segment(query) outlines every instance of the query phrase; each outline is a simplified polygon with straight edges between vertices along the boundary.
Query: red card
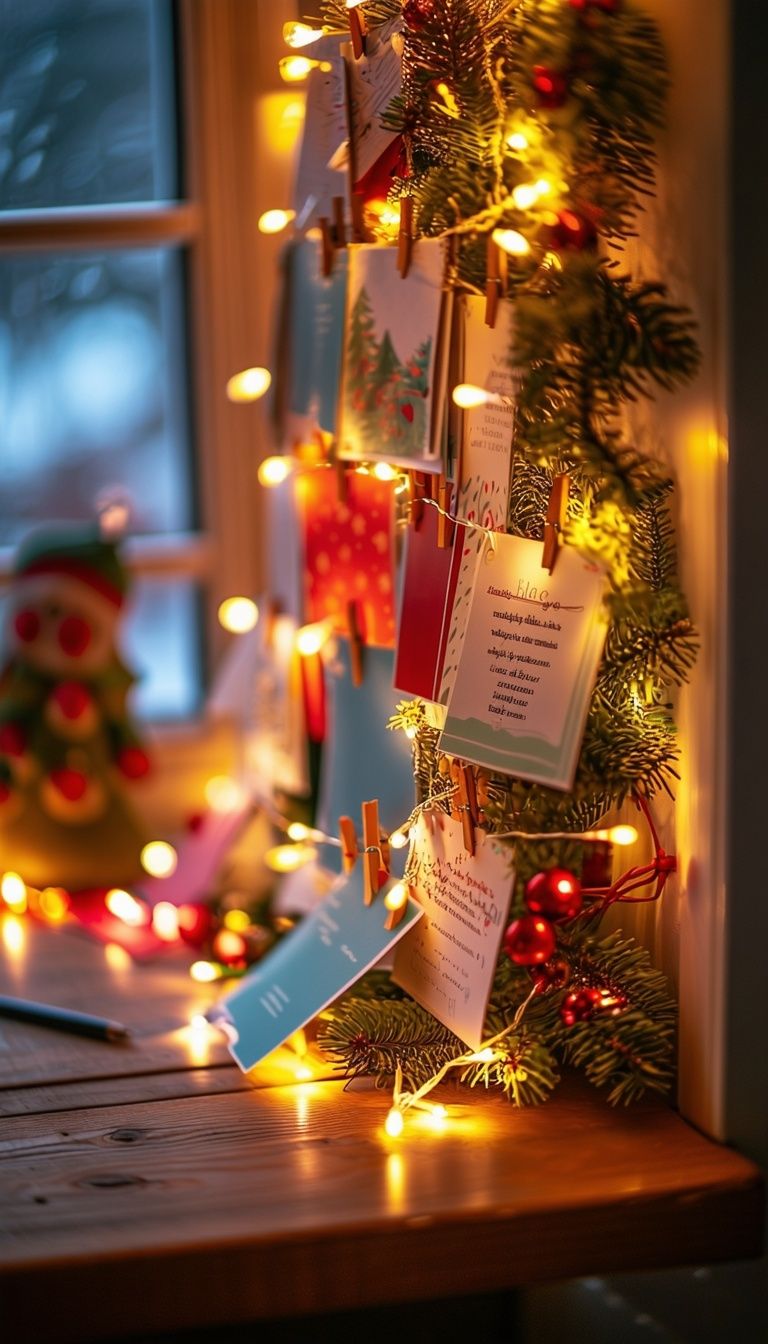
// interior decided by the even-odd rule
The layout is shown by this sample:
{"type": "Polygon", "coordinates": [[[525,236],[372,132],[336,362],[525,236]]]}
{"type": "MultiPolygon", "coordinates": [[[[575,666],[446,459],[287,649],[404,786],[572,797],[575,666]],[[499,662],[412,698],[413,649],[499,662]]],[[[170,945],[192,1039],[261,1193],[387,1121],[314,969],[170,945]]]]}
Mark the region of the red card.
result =
{"type": "Polygon", "coordinates": [[[297,476],[296,488],[302,527],[305,571],[306,617],[309,622],[330,620],[335,633],[348,634],[348,602],[355,601],[357,622],[364,644],[391,649],[395,642],[393,556],[394,483],[352,471],[347,474],[346,501],[339,501],[337,475],[333,469],[319,469],[297,476]]]}
{"type": "Polygon", "coordinates": [[[394,681],[395,687],[400,691],[434,701],[438,699],[450,622],[461,559],[464,528],[457,526],[453,545],[444,548],[437,546],[438,512],[433,507],[427,506],[417,528],[410,528],[408,535],[394,681]]]}

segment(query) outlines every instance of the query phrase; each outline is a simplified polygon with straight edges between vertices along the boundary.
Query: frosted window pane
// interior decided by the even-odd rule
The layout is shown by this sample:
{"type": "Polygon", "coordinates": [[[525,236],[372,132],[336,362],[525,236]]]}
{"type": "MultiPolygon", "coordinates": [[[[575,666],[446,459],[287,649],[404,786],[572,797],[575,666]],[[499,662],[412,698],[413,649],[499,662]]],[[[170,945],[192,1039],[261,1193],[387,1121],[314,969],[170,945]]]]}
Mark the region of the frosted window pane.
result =
{"type": "Polygon", "coordinates": [[[131,703],[134,714],[146,719],[169,720],[190,717],[200,708],[202,679],[199,608],[199,588],[190,582],[145,580],[135,583],[131,593],[130,605],[121,629],[121,649],[126,662],[139,681],[132,691],[131,703]]]}
{"type": "Polygon", "coordinates": [[[0,258],[0,544],[15,543],[32,523],[44,520],[91,520],[105,497],[117,496],[130,502],[130,533],[180,531],[195,525],[187,419],[183,339],[184,307],[180,256],[173,250],[137,249],[99,253],[37,254],[0,258]]]}
{"type": "Polygon", "coordinates": [[[137,202],[172,198],[177,194],[171,51],[171,17],[169,0],[0,0],[0,210],[137,202]]]}

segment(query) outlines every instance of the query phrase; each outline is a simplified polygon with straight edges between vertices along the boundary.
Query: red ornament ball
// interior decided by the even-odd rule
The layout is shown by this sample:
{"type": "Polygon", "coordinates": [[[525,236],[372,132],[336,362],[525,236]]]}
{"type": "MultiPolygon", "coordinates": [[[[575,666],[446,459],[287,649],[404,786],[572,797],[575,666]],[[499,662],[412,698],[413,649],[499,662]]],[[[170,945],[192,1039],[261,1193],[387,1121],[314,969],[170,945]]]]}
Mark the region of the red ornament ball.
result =
{"type": "Polygon", "coordinates": [[[117,758],[117,765],[122,774],[127,778],[133,780],[144,777],[150,771],[150,761],[143,749],[137,746],[129,746],[122,749],[117,758]]]}
{"type": "Polygon", "coordinates": [[[537,989],[540,994],[564,988],[570,977],[570,966],[563,958],[553,957],[543,964],[530,966],[529,974],[537,989]]]}
{"type": "Polygon", "coordinates": [[[582,906],[581,883],[573,873],[563,868],[554,867],[536,874],[527,882],[524,892],[524,900],[528,910],[534,914],[543,915],[553,920],[574,918],[580,911],[582,906]]]}
{"type": "Polygon", "coordinates": [[[89,623],[82,617],[71,615],[65,617],[61,622],[58,632],[58,639],[59,645],[63,652],[71,657],[79,657],[84,653],[91,641],[92,633],[89,623]]]}
{"type": "Polygon", "coordinates": [[[75,681],[66,681],[58,684],[54,690],[53,697],[57,706],[64,718],[73,721],[77,721],[86,713],[92,702],[90,692],[82,683],[75,681]]]}
{"type": "Polygon", "coordinates": [[[404,22],[412,31],[421,31],[434,16],[436,12],[436,0],[406,0],[402,12],[404,22]]]}
{"type": "Polygon", "coordinates": [[[532,84],[540,105],[547,109],[557,109],[563,106],[569,97],[569,86],[567,76],[562,72],[542,65],[538,65],[533,68],[532,77],[532,84]]]}
{"type": "Polygon", "coordinates": [[[545,221],[544,241],[555,251],[569,250],[574,251],[583,251],[597,244],[597,230],[593,221],[584,215],[569,209],[564,209],[555,214],[551,214],[545,221]]]}
{"type": "Polygon", "coordinates": [[[515,964],[523,966],[537,965],[548,961],[555,949],[555,932],[548,920],[532,914],[526,914],[512,922],[507,929],[504,936],[504,950],[515,964]]]}
{"type": "Polygon", "coordinates": [[[560,1017],[565,1026],[572,1026],[579,1022],[591,1020],[600,1005],[602,996],[599,988],[583,987],[567,994],[560,1009],[560,1017]]]}
{"type": "Polygon", "coordinates": [[[69,767],[63,767],[52,770],[50,774],[51,783],[67,802],[76,802],[82,799],[88,788],[88,777],[80,771],[69,767]]]}
{"type": "Polygon", "coordinates": [[[178,909],[178,925],[180,938],[185,942],[196,948],[202,947],[211,934],[214,922],[214,915],[207,906],[201,905],[183,904],[178,909]]]}

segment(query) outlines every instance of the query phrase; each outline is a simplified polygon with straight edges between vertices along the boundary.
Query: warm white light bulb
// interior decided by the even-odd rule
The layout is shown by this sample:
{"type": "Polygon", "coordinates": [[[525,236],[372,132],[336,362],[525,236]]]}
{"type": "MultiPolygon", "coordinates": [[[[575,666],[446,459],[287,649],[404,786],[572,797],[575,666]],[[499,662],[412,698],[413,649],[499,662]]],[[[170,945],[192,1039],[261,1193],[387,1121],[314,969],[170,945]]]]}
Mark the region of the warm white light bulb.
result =
{"type": "Polygon", "coordinates": [[[264,854],[264,862],[270,870],[279,873],[287,873],[296,871],[307,864],[316,857],[317,850],[313,847],[303,844],[285,844],[272,847],[264,854]]]}
{"type": "Polygon", "coordinates": [[[168,901],[160,901],[154,907],[152,913],[152,930],[161,941],[168,942],[174,942],[179,936],[179,929],[178,908],[168,901]]]}
{"type": "Polygon", "coordinates": [[[373,476],[380,481],[387,482],[396,479],[398,475],[398,471],[388,463],[380,462],[375,464],[372,470],[373,476]]]}
{"type": "Polygon", "coordinates": [[[107,892],[105,899],[105,905],[113,916],[131,927],[138,927],[149,923],[150,917],[147,906],[130,893],[122,889],[114,888],[107,892]]]}
{"type": "Polygon", "coordinates": [[[402,1134],[404,1126],[404,1120],[402,1112],[396,1107],[392,1107],[388,1112],[385,1123],[385,1131],[389,1136],[394,1138],[398,1137],[402,1134]]]}
{"type": "Polygon", "coordinates": [[[514,188],[512,192],[512,198],[515,205],[518,209],[524,210],[528,209],[536,203],[539,194],[536,185],[528,183],[526,184],[521,184],[514,188]]]}
{"type": "Polygon", "coordinates": [[[322,621],[301,627],[296,633],[296,648],[302,656],[311,656],[318,653],[326,642],[329,636],[328,628],[322,621]]]}
{"type": "Polygon", "coordinates": [[[140,861],[145,871],[152,876],[162,878],[169,876],[175,871],[178,861],[178,857],[175,849],[170,843],[160,840],[148,842],[142,849],[140,855],[140,861]]]}
{"type": "Polygon", "coordinates": [[[406,834],[399,830],[390,833],[389,842],[391,847],[396,850],[404,848],[408,843],[408,838],[406,834]]]}
{"type": "Polygon", "coordinates": [[[245,794],[243,789],[234,778],[223,776],[215,776],[208,780],[204,789],[206,800],[211,810],[217,813],[233,812],[245,802],[245,794]]]}
{"type": "Polygon", "coordinates": [[[204,960],[200,960],[193,963],[190,967],[190,975],[192,979],[199,983],[210,983],[220,978],[220,973],[216,966],[209,962],[204,960]]]}
{"type": "Polygon", "coordinates": [[[451,394],[453,402],[462,409],[473,409],[487,404],[489,397],[487,392],[482,388],[472,384],[458,384],[453,390],[451,394]]]}
{"type": "Polygon", "coordinates": [[[267,457],[260,463],[257,473],[259,483],[266,488],[274,487],[286,480],[293,470],[293,464],[290,458],[275,455],[267,457]]]}
{"type": "Polygon", "coordinates": [[[271,373],[264,367],[255,366],[241,371],[230,378],[226,385],[226,392],[229,400],[238,403],[247,403],[257,400],[265,394],[271,385],[271,373]]]}
{"type": "Polygon", "coordinates": [[[259,218],[257,226],[259,231],[266,235],[281,233],[295,217],[295,211],[278,208],[272,208],[263,213],[259,218]]]}
{"type": "Polygon", "coordinates": [[[7,906],[16,913],[23,913],[27,907],[27,892],[26,885],[18,873],[11,871],[6,871],[0,881],[0,895],[7,906]]]}
{"type": "Polygon", "coordinates": [[[634,844],[638,838],[638,831],[634,826],[622,824],[612,827],[609,831],[609,838],[612,843],[621,846],[628,846],[634,844]]]}
{"type": "Polygon", "coordinates": [[[282,30],[283,39],[287,45],[294,49],[299,49],[316,41],[323,36],[323,28],[314,28],[307,24],[299,21],[291,21],[284,24],[282,30]]]}
{"type": "Polygon", "coordinates": [[[408,891],[406,885],[402,882],[398,882],[387,891],[384,897],[384,904],[387,909],[391,911],[395,911],[399,910],[406,904],[408,897],[408,891]]]}
{"type": "Polygon", "coordinates": [[[495,229],[492,234],[493,241],[506,253],[513,256],[526,256],[530,251],[530,246],[527,240],[520,232],[510,229],[495,229]]]}
{"type": "Polygon", "coordinates": [[[240,634],[247,633],[255,627],[258,621],[259,613],[257,604],[250,598],[243,596],[234,596],[224,600],[218,607],[218,619],[223,628],[232,633],[240,634]]]}
{"type": "Polygon", "coordinates": [[[317,66],[318,62],[299,55],[282,57],[278,64],[281,77],[285,82],[300,82],[306,79],[311,70],[317,66]]]}

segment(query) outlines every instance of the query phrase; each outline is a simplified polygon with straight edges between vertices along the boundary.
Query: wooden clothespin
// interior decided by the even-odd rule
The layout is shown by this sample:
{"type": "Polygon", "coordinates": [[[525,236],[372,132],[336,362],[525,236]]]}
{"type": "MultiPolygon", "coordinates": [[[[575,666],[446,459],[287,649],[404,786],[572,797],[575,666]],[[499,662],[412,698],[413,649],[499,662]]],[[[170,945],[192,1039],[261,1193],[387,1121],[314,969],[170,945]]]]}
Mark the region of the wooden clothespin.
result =
{"type": "Polygon", "coordinates": [[[413,245],[413,197],[404,195],[400,200],[400,219],[398,241],[398,250],[397,265],[401,278],[405,278],[409,271],[412,257],[413,245]]]}
{"type": "Polygon", "coordinates": [[[354,58],[358,60],[365,54],[366,46],[365,40],[367,31],[364,16],[360,5],[356,4],[348,9],[348,18],[353,51],[354,58]]]}
{"type": "Polygon", "coordinates": [[[475,825],[478,819],[478,809],[476,789],[474,776],[471,765],[461,764],[458,768],[459,804],[465,850],[471,855],[475,855],[476,847],[475,825]]]}
{"type": "Polygon", "coordinates": [[[364,899],[366,906],[371,904],[380,886],[380,869],[384,867],[380,845],[380,833],[378,799],[362,803],[364,886],[364,899]]]}
{"type": "Polygon", "coordinates": [[[502,260],[502,249],[494,242],[492,234],[488,234],[486,253],[486,291],[485,324],[492,328],[495,327],[499,303],[503,290],[504,264],[502,260]]]}
{"type": "Polygon", "coordinates": [[[424,513],[424,499],[427,495],[428,485],[428,478],[427,473],[412,471],[410,475],[410,515],[409,520],[416,530],[420,526],[424,513]]]}
{"type": "Polygon", "coordinates": [[[347,600],[346,609],[347,627],[349,640],[351,673],[353,686],[358,686],[362,684],[364,676],[364,644],[358,620],[356,599],[347,600]]]}
{"type": "Polygon", "coordinates": [[[458,761],[450,759],[450,776],[452,784],[456,786],[455,790],[451,795],[448,801],[452,820],[457,821],[461,820],[460,801],[460,792],[459,775],[460,765],[458,761]]]}
{"type": "Polygon", "coordinates": [[[438,506],[437,537],[437,547],[443,549],[447,548],[452,544],[454,531],[454,524],[449,516],[452,496],[452,486],[442,474],[437,480],[437,495],[436,502],[438,506]]]}
{"type": "Polygon", "coordinates": [[[342,864],[343,872],[350,872],[354,867],[358,853],[358,844],[355,824],[350,816],[339,816],[339,833],[341,842],[342,864]]]}
{"type": "Polygon", "coordinates": [[[554,476],[545,518],[542,558],[542,567],[552,574],[555,565],[560,545],[560,536],[565,526],[569,489],[569,477],[566,472],[554,476]]]}
{"type": "Polygon", "coordinates": [[[335,250],[343,249],[346,245],[346,234],[345,205],[343,196],[335,196],[332,200],[332,206],[333,216],[332,220],[325,216],[319,218],[317,222],[321,233],[321,274],[325,277],[331,276],[335,250]]]}

